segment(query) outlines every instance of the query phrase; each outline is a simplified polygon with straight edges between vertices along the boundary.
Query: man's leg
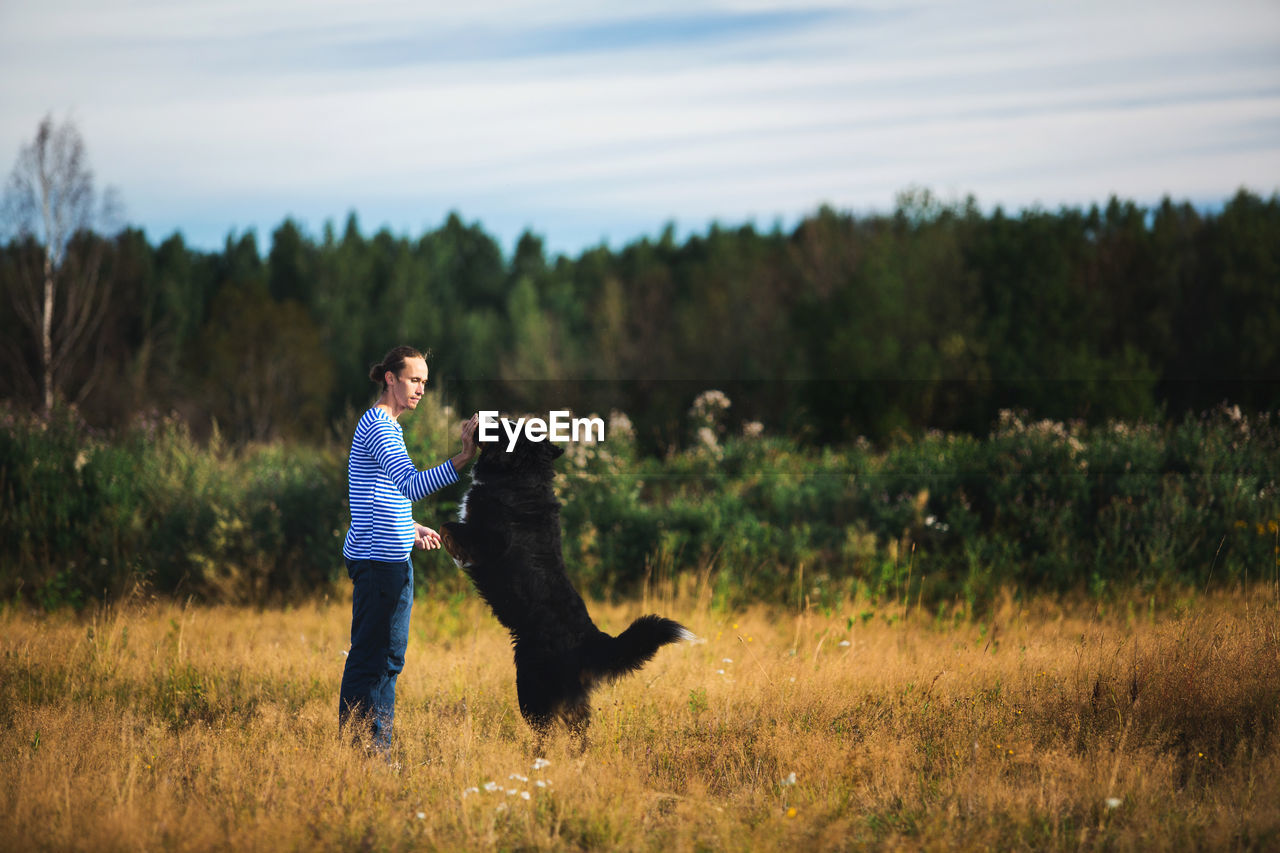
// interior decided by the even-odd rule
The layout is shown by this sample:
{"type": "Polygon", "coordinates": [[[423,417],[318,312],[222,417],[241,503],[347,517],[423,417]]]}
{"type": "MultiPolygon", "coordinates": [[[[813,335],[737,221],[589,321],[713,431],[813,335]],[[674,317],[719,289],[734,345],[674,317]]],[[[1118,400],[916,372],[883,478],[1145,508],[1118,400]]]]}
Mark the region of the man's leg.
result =
{"type": "MultiPolygon", "coordinates": [[[[355,725],[353,737],[365,733],[372,735],[377,745],[389,743],[390,720],[386,725],[386,736],[382,732],[381,718],[389,712],[383,705],[388,666],[394,652],[392,622],[401,603],[406,579],[406,564],[362,560],[348,562],[348,570],[353,583],[353,607],[350,651],[347,658],[340,690],[339,726],[355,725]],[[362,720],[358,725],[353,718],[362,720]]],[[[402,666],[403,648],[398,654],[402,666]]],[[[407,624],[403,632],[407,638],[407,624]]]]}
{"type": "Polygon", "coordinates": [[[403,564],[397,564],[402,571],[403,580],[390,619],[389,641],[385,662],[384,675],[379,684],[374,723],[375,740],[381,749],[389,748],[394,718],[396,681],[399,674],[403,669],[409,634],[410,618],[414,592],[412,563],[410,559],[403,564]]]}

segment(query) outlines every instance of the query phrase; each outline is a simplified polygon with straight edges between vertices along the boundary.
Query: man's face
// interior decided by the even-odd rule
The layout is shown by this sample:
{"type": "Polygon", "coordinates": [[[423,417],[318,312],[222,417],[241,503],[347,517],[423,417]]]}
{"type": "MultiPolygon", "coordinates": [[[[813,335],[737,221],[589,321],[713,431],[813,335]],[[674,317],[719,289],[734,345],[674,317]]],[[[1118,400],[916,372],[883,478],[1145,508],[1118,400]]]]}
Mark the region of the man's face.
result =
{"type": "Polygon", "coordinates": [[[418,358],[408,358],[398,376],[388,371],[387,376],[388,385],[397,408],[410,410],[415,409],[424,392],[428,376],[428,369],[424,359],[418,358]]]}

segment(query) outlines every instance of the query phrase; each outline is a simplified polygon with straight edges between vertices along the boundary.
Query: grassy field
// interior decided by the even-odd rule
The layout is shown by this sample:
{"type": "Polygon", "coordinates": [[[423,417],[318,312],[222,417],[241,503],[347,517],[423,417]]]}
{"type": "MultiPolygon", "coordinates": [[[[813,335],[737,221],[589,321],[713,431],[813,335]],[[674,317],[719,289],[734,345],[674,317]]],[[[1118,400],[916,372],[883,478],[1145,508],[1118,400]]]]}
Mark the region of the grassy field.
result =
{"type": "Polygon", "coordinates": [[[514,704],[514,673],[507,638],[474,597],[417,601],[406,669],[400,680],[394,764],[359,753],[336,738],[336,698],[347,640],[349,602],[268,611],[141,602],[91,615],[34,616],[11,608],[0,615],[0,849],[571,849],[706,850],[815,849],[1276,849],[1280,836],[1280,609],[1273,586],[1256,589],[1153,606],[1144,598],[1107,605],[1006,598],[985,622],[853,600],[836,609],[717,611],[695,592],[591,608],[602,628],[615,632],[641,612],[659,611],[685,621],[705,642],[666,648],[640,675],[597,692],[590,748],[581,756],[562,735],[539,756],[514,704]]]}

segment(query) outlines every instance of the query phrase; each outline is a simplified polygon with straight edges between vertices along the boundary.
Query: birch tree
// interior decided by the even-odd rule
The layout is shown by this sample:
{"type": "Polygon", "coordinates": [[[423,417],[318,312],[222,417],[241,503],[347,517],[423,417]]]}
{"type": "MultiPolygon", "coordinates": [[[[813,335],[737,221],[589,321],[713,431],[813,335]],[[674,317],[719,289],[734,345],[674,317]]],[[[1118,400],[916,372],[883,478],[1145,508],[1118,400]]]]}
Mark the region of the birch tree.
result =
{"type": "Polygon", "coordinates": [[[21,148],[4,193],[4,220],[19,249],[17,274],[9,286],[9,301],[19,323],[30,335],[29,348],[16,341],[5,341],[5,356],[15,371],[27,371],[26,384],[34,389],[46,416],[59,398],[81,401],[93,385],[101,359],[87,358],[102,323],[111,285],[100,272],[105,242],[93,231],[107,228],[113,217],[114,203],[109,192],[101,201],[96,193],[83,139],[77,127],[69,120],[56,124],[50,115],[41,120],[33,140],[21,148]],[[37,358],[33,369],[28,355],[33,349],[37,358]],[[76,388],[69,388],[74,373],[76,388]]]}

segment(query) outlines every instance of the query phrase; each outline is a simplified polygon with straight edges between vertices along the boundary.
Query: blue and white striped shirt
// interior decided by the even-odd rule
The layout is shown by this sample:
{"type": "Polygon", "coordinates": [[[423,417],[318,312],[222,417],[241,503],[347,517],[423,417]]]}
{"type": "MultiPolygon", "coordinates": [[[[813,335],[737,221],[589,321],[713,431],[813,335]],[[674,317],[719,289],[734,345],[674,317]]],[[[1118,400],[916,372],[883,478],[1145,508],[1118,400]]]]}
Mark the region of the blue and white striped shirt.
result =
{"type": "Polygon", "coordinates": [[[400,424],[381,408],[373,407],[364,413],[357,425],[349,454],[348,473],[351,522],[343,547],[344,558],[355,560],[365,559],[401,563],[408,558],[413,546],[415,535],[411,503],[459,480],[449,460],[429,470],[418,471],[408,456],[400,424]]]}

